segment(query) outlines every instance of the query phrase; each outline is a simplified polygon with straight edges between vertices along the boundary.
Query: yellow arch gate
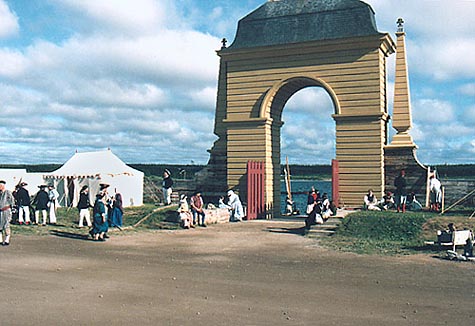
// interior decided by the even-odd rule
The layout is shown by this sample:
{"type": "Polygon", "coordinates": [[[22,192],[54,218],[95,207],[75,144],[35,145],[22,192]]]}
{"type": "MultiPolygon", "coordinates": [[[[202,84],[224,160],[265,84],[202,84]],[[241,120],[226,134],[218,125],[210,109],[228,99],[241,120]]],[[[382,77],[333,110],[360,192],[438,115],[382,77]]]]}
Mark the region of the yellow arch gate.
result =
{"type": "Polygon", "coordinates": [[[360,206],[365,192],[371,187],[376,194],[382,194],[385,187],[384,146],[388,143],[387,129],[389,117],[387,105],[386,58],[395,51],[395,45],[389,34],[377,32],[373,9],[361,1],[282,0],[274,2],[268,2],[239,21],[238,30],[233,44],[217,52],[221,59],[214,133],[219,137],[210,151],[211,156],[208,165],[208,179],[213,181],[213,191],[225,191],[228,187],[239,191],[242,198],[246,198],[246,167],[248,161],[259,161],[265,164],[264,188],[267,217],[280,214],[280,148],[283,107],[291,96],[303,88],[314,86],[323,87],[333,100],[334,112],[332,116],[336,123],[336,159],[339,164],[339,204],[346,206],[360,206]]]}

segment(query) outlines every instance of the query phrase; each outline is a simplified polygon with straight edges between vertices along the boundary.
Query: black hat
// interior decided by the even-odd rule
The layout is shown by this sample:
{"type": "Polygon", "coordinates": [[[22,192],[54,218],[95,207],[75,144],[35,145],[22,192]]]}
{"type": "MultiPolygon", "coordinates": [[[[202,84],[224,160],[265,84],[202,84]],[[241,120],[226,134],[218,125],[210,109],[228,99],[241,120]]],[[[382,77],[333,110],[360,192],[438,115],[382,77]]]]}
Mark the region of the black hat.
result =
{"type": "Polygon", "coordinates": [[[6,184],[6,181],[4,180],[0,180],[0,184],[6,184]]]}
{"type": "Polygon", "coordinates": [[[81,189],[80,191],[82,192],[86,190],[87,188],[88,190],[88,186],[86,185],[84,185],[81,189]]]}
{"type": "Polygon", "coordinates": [[[38,188],[43,189],[47,187],[47,185],[43,184],[44,185],[39,185],[38,188]]]}
{"type": "Polygon", "coordinates": [[[102,183],[98,186],[100,186],[100,190],[103,190],[109,187],[111,185],[103,183],[102,183]]]}

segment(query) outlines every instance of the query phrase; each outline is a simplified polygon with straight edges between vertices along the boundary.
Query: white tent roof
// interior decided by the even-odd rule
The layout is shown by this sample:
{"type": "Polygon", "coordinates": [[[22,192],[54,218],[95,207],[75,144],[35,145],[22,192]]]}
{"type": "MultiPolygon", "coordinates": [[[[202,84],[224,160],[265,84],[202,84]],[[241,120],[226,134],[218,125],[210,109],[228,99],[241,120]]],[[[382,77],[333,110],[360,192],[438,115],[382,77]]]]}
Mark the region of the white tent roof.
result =
{"type": "Polygon", "coordinates": [[[60,168],[47,175],[58,177],[73,176],[80,177],[107,175],[110,176],[127,175],[132,176],[143,175],[143,172],[132,168],[128,166],[109,150],[104,151],[76,153],[60,168]]]}

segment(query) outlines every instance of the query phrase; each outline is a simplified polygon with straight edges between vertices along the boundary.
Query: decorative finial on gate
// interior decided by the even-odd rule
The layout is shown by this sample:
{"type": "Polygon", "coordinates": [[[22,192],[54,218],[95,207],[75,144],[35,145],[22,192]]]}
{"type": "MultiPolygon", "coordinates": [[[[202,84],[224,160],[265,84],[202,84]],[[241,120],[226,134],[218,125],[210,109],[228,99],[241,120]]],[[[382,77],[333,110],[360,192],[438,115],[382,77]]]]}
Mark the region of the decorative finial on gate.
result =
{"type": "Polygon", "coordinates": [[[403,33],[404,31],[404,20],[401,18],[400,17],[397,21],[398,30],[396,31],[399,33],[403,33]]]}
{"type": "Polygon", "coordinates": [[[223,38],[221,42],[222,44],[222,49],[226,48],[227,39],[225,38],[223,38]]]}

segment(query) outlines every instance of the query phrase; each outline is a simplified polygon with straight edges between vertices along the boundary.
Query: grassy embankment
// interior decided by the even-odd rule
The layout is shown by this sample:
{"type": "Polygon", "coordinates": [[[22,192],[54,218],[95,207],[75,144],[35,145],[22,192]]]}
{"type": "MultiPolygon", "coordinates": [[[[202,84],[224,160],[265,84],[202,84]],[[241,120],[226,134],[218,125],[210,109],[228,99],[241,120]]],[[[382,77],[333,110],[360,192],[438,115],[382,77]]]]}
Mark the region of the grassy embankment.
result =
{"type": "Polygon", "coordinates": [[[375,212],[361,211],[348,215],[344,220],[333,236],[324,239],[322,244],[327,247],[338,250],[363,254],[398,255],[405,255],[419,253],[436,253],[441,252],[437,245],[425,245],[423,241],[436,241],[437,237],[436,232],[447,228],[448,223],[454,223],[457,230],[470,229],[475,230],[475,219],[468,219],[470,211],[463,215],[443,216],[428,212],[410,212],[406,213],[386,212],[375,212]]]}

